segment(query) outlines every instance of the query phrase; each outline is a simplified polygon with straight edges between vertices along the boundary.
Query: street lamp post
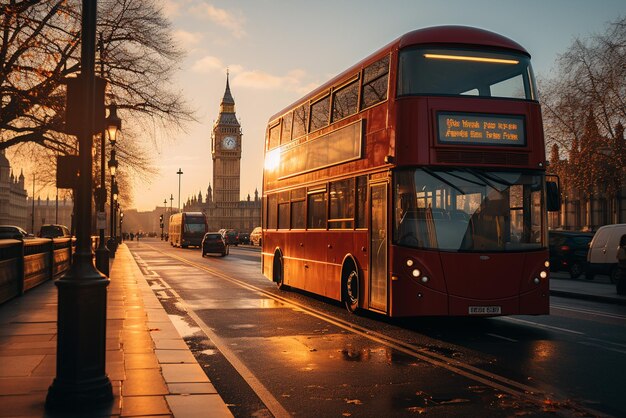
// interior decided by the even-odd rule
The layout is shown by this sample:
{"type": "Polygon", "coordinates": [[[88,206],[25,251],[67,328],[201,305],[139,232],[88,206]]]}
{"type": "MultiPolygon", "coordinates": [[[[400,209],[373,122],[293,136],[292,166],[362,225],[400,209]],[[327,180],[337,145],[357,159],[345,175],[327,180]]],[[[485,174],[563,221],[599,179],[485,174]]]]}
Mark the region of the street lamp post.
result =
{"type": "MultiPolygon", "coordinates": [[[[165,219],[164,219],[163,219],[161,227],[162,229],[161,239],[164,240],[165,240],[164,231],[165,219]]],[[[165,218],[165,217],[167,213],[167,199],[164,199],[164,215],[161,215],[165,218]]]]}
{"type": "Polygon", "coordinates": [[[176,173],[179,177],[179,182],[178,199],[178,212],[180,212],[180,201],[181,183],[181,177],[183,173],[181,168],[180,167],[177,173],[176,173]]]}
{"type": "Polygon", "coordinates": [[[94,72],[97,1],[82,0],[81,52],[81,105],[83,116],[78,136],[79,150],[79,172],[84,174],[77,178],[75,206],[77,246],[70,268],[65,276],[55,282],[58,291],[56,375],[47,393],[46,406],[49,410],[62,411],[72,410],[87,411],[111,404],[113,397],[112,386],[105,369],[106,355],[107,289],[110,280],[96,269],[92,261],[91,230],[93,180],[91,175],[93,166],[92,151],[95,120],[95,76],[94,72]]]}
{"type": "MultiPolygon", "coordinates": [[[[110,232],[110,237],[108,243],[108,245],[111,250],[111,257],[115,257],[117,247],[116,232],[116,221],[117,203],[119,190],[114,174],[112,174],[111,179],[111,189],[110,212],[111,219],[110,232]]],[[[111,172],[115,173],[115,167],[117,167],[117,161],[113,160],[115,164],[111,172]]]]}
{"type": "Polygon", "coordinates": [[[170,199],[170,214],[173,214],[173,194],[171,194],[170,199]]]}
{"type": "MultiPolygon", "coordinates": [[[[103,129],[101,133],[100,166],[101,164],[100,177],[100,184],[98,200],[99,234],[99,245],[95,252],[96,266],[104,275],[109,276],[109,249],[106,245],[105,240],[106,216],[105,212],[106,198],[107,196],[105,184],[105,133],[103,129]]],[[[118,132],[121,128],[121,119],[117,116],[115,102],[109,108],[109,115],[105,121],[105,128],[112,146],[112,154],[114,153],[114,149],[118,132]]]]}

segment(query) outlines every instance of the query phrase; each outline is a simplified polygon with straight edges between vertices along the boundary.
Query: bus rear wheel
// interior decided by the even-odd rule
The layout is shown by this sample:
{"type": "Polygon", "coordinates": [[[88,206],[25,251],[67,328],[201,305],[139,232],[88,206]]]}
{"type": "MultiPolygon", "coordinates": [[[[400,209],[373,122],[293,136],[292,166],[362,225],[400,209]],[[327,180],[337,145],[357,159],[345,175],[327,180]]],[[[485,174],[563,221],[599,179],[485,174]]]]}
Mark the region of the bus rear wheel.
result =
{"type": "Polygon", "coordinates": [[[284,279],[283,260],[282,255],[278,252],[274,255],[273,268],[273,280],[276,284],[279,290],[286,290],[290,288],[284,283],[284,279]]]}
{"type": "Polygon", "coordinates": [[[343,284],[343,300],[346,308],[350,313],[354,313],[358,310],[359,292],[360,292],[358,271],[355,266],[350,266],[347,273],[342,280],[343,284]]]}

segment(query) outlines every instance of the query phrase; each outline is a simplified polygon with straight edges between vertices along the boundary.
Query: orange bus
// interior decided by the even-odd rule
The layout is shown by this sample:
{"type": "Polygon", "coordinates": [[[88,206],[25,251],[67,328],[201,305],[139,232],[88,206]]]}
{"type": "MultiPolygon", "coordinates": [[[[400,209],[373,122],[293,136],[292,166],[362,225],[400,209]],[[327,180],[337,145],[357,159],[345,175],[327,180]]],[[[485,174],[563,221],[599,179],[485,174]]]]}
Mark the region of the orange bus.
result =
{"type": "Polygon", "coordinates": [[[179,212],[170,216],[168,234],[168,240],[172,246],[186,248],[190,246],[195,246],[200,247],[204,236],[208,229],[207,219],[205,214],[201,212],[179,212]]]}
{"type": "Polygon", "coordinates": [[[558,209],[558,187],[545,179],[546,162],[541,113],[528,51],[513,41],[495,33],[469,27],[441,26],[408,32],[270,118],[267,128],[264,171],[262,261],[263,274],[281,288],[291,286],[343,302],[350,311],[365,309],[391,316],[548,314],[549,308],[549,272],[546,210],[558,209]]]}

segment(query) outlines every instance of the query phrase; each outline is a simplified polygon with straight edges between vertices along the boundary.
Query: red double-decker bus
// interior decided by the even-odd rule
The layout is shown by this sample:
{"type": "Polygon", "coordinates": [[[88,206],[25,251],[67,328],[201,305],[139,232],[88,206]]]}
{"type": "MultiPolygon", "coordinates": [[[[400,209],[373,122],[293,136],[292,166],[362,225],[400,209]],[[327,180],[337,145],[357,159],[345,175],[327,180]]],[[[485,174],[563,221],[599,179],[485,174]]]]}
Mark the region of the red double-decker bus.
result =
{"type": "Polygon", "coordinates": [[[544,140],[540,107],[528,51],[513,41],[495,33],[470,27],[442,26],[408,32],[272,117],[267,128],[263,197],[263,274],[281,287],[291,286],[344,302],[348,310],[367,309],[391,316],[548,314],[549,308],[549,273],[546,210],[557,208],[558,189],[546,181],[544,140]]]}

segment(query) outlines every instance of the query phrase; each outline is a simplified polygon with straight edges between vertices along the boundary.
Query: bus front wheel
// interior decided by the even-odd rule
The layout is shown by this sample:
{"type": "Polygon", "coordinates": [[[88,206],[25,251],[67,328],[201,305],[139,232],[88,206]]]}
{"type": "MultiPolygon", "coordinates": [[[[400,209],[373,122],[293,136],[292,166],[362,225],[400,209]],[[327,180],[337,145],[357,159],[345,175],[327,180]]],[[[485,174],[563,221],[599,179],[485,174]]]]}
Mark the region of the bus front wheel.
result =
{"type": "Polygon", "coordinates": [[[345,274],[342,280],[343,286],[343,300],[345,305],[347,309],[350,313],[355,313],[358,307],[359,295],[360,288],[359,283],[358,269],[354,265],[350,265],[345,274]]]}

